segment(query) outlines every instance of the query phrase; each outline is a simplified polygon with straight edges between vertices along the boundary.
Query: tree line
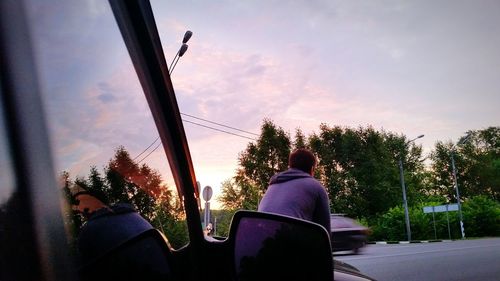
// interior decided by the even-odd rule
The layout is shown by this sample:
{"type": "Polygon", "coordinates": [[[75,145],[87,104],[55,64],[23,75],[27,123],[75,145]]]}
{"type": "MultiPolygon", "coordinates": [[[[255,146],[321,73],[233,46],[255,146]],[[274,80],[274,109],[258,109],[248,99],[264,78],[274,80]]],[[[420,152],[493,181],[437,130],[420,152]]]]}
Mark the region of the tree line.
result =
{"type": "MultiPolygon", "coordinates": [[[[405,234],[401,188],[398,161],[402,161],[412,224],[412,237],[425,239],[433,236],[431,217],[422,213],[422,207],[456,202],[451,160],[452,152],[455,161],[464,214],[465,224],[469,234],[479,236],[500,234],[500,127],[490,127],[485,129],[467,132],[457,143],[438,141],[429,157],[430,166],[423,161],[422,148],[403,135],[367,127],[351,128],[321,124],[318,132],[307,136],[298,128],[292,136],[270,120],[264,120],[259,138],[254,142],[250,142],[238,156],[238,165],[235,175],[221,184],[222,192],[218,199],[224,208],[212,213],[218,218],[217,235],[226,236],[232,215],[238,209],[255,210],[268,185],[271,176],[287,168],[289,152],[298,148],[307,148],[314,152],[318,160],[315,176],[326,188],[331,199],[331,213],[343,213],[358,220],[373,229],[373,238],[391,240],[403,239],[405,234]]],[[[188,239],[184,214],[179,198],[172,193],[172,189],[164,184],[161,174],[146,164],[139,165],[132,160],[127,150],[120,145],[101,173],[94,165],[86,177],[72,178],[66,171],[61,174],[64,184],[63,190],[69,202],[75,204],[71,192],[76,186],[100,195],[109,204],[124,202],[132,204],[154,227],[166,233],[172,246],[176,248],[185,245],[188,239]]],[[[67,213],[75,236],[83,222],[82,216],[69,209],[67,213]]],[[[439,236],[443,236],[446,232],[443,215],[438,215],[439,236]]],[[[457,224],[456,214],[451,214],[451,224],[457,224]]],[[[456,227],[451,230],[454,237],[459,237],[456,227]]]]}
{"type": "MultiPolygon", "coordinates": [[[[293,137],[270,120],[264,120],[258,140],[248,144],[246,149],[239,154],[237,171],[234,177],[222,182],[222,195],[218,198],[225,210],[256,209],[259,201],[267,188],[268,182],[272,175],[287,168],[288,154],[293,150],[299,148],[308,148],[316,154],[318,162],[314,175],[326,188],[330,197],[332,213],[342,213],[358,219],[371,226],[384,225],[380,218],[389,218],[391,212],[401,214],[402,191],[398,161],[401,159],[404,169],[404,175],[409,207],[416,209],[427,204],[445,204],[457,202],[452,170],[451,157],[453,152],[461,199],[464,203],[479,196],[494,207],[486,215],[493,218],[493,228],[488,228],[489,235],[500,235],[500,207],[498,203],[500,196],[500,126],[466,132],[457,143],[438,141],[426,162],[422,152],[422,147],[409,140],[406,136],[382,130],[376,130],[370,126],[353,128],[321,124],[317,133],[305,136],[300,129],[296,130],[293,137]]],[[[404,234],[404,225],[398,232],[404,234]]],[[[379,228],[378,234],[384,230],[379,228]]]]}

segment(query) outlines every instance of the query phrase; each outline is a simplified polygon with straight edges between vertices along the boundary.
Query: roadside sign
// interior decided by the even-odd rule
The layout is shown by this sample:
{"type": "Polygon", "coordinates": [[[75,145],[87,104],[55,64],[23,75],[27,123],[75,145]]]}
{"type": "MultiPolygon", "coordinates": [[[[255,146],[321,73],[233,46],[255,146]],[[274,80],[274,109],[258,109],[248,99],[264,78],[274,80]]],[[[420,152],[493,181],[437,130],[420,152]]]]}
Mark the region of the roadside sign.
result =
{"type": "Polygon", "coordinates": [[[433,212],[433,208],[431,205],[430,207],[428,206],[424,207],[423,208],[423,212],[426,213],[431,213],[433,212]]]}
{"type": "Polygon", "coordinates": [[[423,207],[423,212],[426,213],[431,213],[455,211],[458,211],[458,204],[446,204],[448,205],[430,206],[423,207]]]}
{"type": "Polygon", "coordinates": [[[202,193],[203,197],[204,200],[206,201],[210,201],[211,198],[213,193],[212,188],[209,186],[205,186],[202,193]]]}
{"type": "Polygon", "coordinates": [[[434,212],[446,212],[447,210],[446,205],[442,205],[438,206],[434,206],[434,212]]]}
{"type": "MultiPolygon", "coordinates": [[[[432,213],[433,217],[433,223],[434,227],[435,239],[437,239],[437,238],[434,213],[442,212],[446,212],[448,229],[449,239],[451,239],[451,235],[449,219],[448,212],[453,211],[458,211],[458,204],[446,204],[448,205],[431,206],[427,206],[423,207],[423,212],[426,213],[432,213]]],[[[464,230],[462,221],[460,221],[460,225],[462,233],[462,236],[464,236],[464,230]]]]}

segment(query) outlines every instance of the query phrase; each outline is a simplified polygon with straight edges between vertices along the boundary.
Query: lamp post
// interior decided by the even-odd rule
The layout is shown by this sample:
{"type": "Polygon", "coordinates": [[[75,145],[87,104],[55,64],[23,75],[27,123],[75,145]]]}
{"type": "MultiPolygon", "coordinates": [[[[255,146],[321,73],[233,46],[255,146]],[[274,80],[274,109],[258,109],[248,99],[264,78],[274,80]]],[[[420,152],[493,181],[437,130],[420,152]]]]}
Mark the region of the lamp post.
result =
{"type": "MultiPolygon", "coordinates": [[[[402,188],[403,200],[404,207],[405,213],[405,218],[407,237],[408,241],[411,241],[411,232],[409,216],[407,200],[405,183],[404,180],[403,162],[402,159],[402,152],[401,150],[399,159],[400,179],[402,188]]],[[[403,149],[409,144],[417,139],[424,137],[424,135],[423,134],[409,141],[405,142],[403,149]]]]}
{"type": "Polygon", "coordinates": [[[188,42],[191,37],[193,33],[192,32],[192,31],[187,30],[183,38],[182,44],[180,48],[172,61],[169,68],[169,74],[171,75],[176,65],[180,58],[181,57],[184,55],[188,48],[187,42],[188,42]]]}
{"type": "MultiPolygon", "coordinates": [[[[455,162],[454,157],[454,152],[456,148],[456,146],[454,146],[451,150],[450,154],[452,166],[452,171],[453,175],[454,185],[456,191],[457,201],[459,216],[461,233],[462,239],[465,239],[465,232],[463,223],[463,219],[461,207],[460,197],[457,179],[455,162]]],[[[461,145],[465,143],[469,138],[472,134],[468,134],[465,138],[460,141],[459,141],[457,145],[461,145]]]]}

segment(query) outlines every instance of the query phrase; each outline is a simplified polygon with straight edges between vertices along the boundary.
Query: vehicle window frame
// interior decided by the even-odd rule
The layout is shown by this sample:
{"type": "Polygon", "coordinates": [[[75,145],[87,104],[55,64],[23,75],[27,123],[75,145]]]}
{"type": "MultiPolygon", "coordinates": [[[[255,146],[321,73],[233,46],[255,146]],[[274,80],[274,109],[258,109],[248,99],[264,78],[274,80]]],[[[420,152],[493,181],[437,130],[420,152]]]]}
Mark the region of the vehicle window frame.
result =
{"type": "Polygon", "coordinates": [[[29,245],[24,245],[25,251],[14,252],[8,253],[15,256],[30,253],[34,256],[25,263],[5,268],[7,277],[12,276],[16,279],[23,278],[29,280],[74,280],[75,273],[73,260],[69,258],[69,249],[62,241],[67,241],[66,232],[61,210],[61,202],[57,186],[53,161],[43,107],[41,100],[40,89],[32,47],[28,20],[25,8],[27,4],[23,1],[0,1],[0,53],[1,93],[4,103],[4,112],[14,169],[17,198],[22,206],[16,207],[17,216],[23,220],[16,224],[11,226],[10,231],[14,232],[25,231],[32,237],[29,245]]]}
{"type": "MultiPolygon", "coordinates": [[[[67,241],[61,203],[60,192],[57,187],[53,158],[41,95],[41,91],[29,28],[30,23],[26,13],[26,1],[2,1],[1,5],[0,36],[2,95],[5,101],[5,113],[14,162],[16,177],[15,181],[22,200],[26,205],[22,207],[24,217],[31,218],[33,227],[27,230],[36,242],[31,251],[37,255],[29,266],[34,271],[39,273],[31,279],[73,280],[75,276],[75,265],[72,259],[68,259],[70,251],[63,241],[67,241]]],[[[165,61],[153,14],[148,1],[116,1],[110,0],[110,4],[140,81],[165,149],[177,188],[186,212],[191,249],[199,250],[204,240],[197,202],[197,189],[193,166],[173,88],[165,61]]]]}
{"type": "Polygon", "coordinates": [[[191,247],[198,248],[204,241],[198,204],[198,193],[194,170],[185,133],[173,87],[168,70],[152,9],[148,1],[129,1],[109,0],[111,6],[146,97],[166,153],[178,191],[185,209],[191,247]]]}

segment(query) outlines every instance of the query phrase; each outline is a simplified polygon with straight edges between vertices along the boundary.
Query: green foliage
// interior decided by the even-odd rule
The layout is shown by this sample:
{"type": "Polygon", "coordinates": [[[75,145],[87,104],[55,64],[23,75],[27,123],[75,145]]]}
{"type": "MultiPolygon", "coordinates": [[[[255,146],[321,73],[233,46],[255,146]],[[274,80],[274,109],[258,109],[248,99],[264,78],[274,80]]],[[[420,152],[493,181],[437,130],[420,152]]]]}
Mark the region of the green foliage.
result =
{"type": "MultiPolygon", "coordinates": [[[[446,204],[442,202],[424,202],[409,209],[410,224],[412,236],[412,240],[445,239],[461,239],[461,233],[459,223],[459,215],[457,211],[449,212],[434,213],[434,221],[432,212],[426,214],[422,211],[424,206],[434,206],[446,204]],[[450,232],[448,232],[448,219],[450,224],[450,232]],[[434,232],[434,222],[435,224],[436,232],[434,232]]],[[[466,237],[473,237],[496,236],[500,236],[500,203],[485,196],[477,196],[466,200],[462,206],[462,210],[466,237]]],[[[407,240],[404,213],[403,207],[397,206],[385,213],[379,218],[372,221],[371,226],[373,233],[370,239],[375,240],[407,240]]]]}
{"type": "MultiPolygon", "coordinates": [[[[396,207],[392,208],[380,217],[374,221],[376,222],[372,227],[373,233],[371,237],[372,240],[401,241],[407,240],[406,227],[404,209],[401,205],[396,207]]],[[[420,240],[433,239],[434,237],[432,214],[424,214],[422,210],[425,204],[434,205],[433,203],[423,203],[410,208],[409,209],[409,215],[411,234],[412,240],[420,240]]],[[[436,224],[440,227],[435,227],[441,229],[446,229],[446,219],[444,222],[444,228],[442,227],[443,223],[442,219],[436,217],[437,221],[436,224]]],[[[437,236],[442,238],[446,237],[437,236]]]]}
{"type": "Polygon", "coordinates": [[[393,208],[392,208],[375,221],[374,225],[370,225],[372,232],[370,239],[375,240],[387,240],[391,241],[400,240],[404,240],[406,235],[405,226],[404,208],[398,206],[393,208]]]}
{"type": "Polygon", "coordinates": [[[338,127],[331,127],[321,124],[319,134],[313,134],[309,139],[312,150],[317,154],[319,159],[318,172],[320,179],[328,190],[332,204],[332,211],[347,214],[352,217],[374,217],[401,202],[401,193],[398,160],[401,156],[405,167],[405,179],[409,188],[408,197],[413,199],[422,187],[416,179],[423,173],[423,166],[418,160],[421,155],[421,148],[414,145],[404,145],[406,141],[404,137],[384,132],[377,131],[370,127],[354,129],[338,127]]]}
{"type": "Polygon", "coordinates": [[[161,203],[155,206],[156,215],[153,220],[152,223],[153,226],[158,229],[166,235],[168,240],[170,244],[173,248],[177,249],[185,245],[189,242],[187,225],[180,211],[182,208],[179,200],[175,200],[173,206],[170,206],[168,202],[164,201],[161,203]],[[173,208],[176,210],[173,211],[169,208],[173,208]]]}
{"type": "Polygon", "coordinates": [[[466,237],[500,236],[500,203],[483,195],[479,195],[471,198],[464,203],[462,207],[465,231],[466,237]]]}
{"type": "Polygon", "coordinates": [[[305,135],[303,133],[300,129],[297,129],[295,133],[295,139],[293,145],[294,149],[304,148],[308,148],[305,135]]]}
{"type": "Polygon", "coordinates": [[[257,187],[260,193],[265,192],[270,178],[276,173],[287,169],[288,163],[288,158],[291,148],[291,142],[290,137],[281,127],[277,127],[271,120],[264,120],[261,130],[261,134],[256,143],[249,143],[246,150],[239,154],[239,168],[235,180],[238,185],[250,187],[257,187]]]}
{"type": "Polygon", "coordinates": [[[292,149],[303,147],[311,149],[316,155],[319,162],[315,171],[315,175],[327,189],[331,202],[331,212],[344,213],[351,217],[365,218],[365,223],[369,223],[373,230],[373,239],[396,240],[406,239],[404,212],[402,208],[402,191],[399,164],[400,158],[402,163],[413,239],[451,238],[461,238],[457,212],[443,213],[428,214],[422,213],[422,207],[456,202],[456,194],[451,166],[451,156],[452,150],[457,170],[457,179],[464,207],[466,235],[498,235],[498,215],[497,206],[500,194],[500,127],[490,127],[486,129],[468,132],[469,137],[463,136],[456,145],[450,142],[437,142],[430,156],[432,163],[431,168],[425,168],[422,161],[422,148],[403,135],[399,135],[389,132],[375,130],[371,127],[347,128],[336,126],[320,125],[320,131],[307,137],[298,128],[292,143],[289,135],[280,127],[268,120],[264,120],[261,135],[256,143],[251,142],[239,156],[239,167],[233,180],[223,183],[222,195],[219,199],[226,210],[255,209],[259,198],[265,191],[269,180],[275,173],[286,169],[288,154],[292,149]],[[486,201],[474,198],[483,194],[494,201],[486,201]],[[448,231],[448,219],[451,223],[448,231]],[[437,228],[434,233],[434,222],[437,228]]]}
{"type": "Polygon", "coordinates": [[[239,210],[237,209],[256,210],[257,208],[258,202],[260,194],[257,187],[243,181],[238,184],[233,180],[230,179],[223,182],[221,188],[221,196],[218,197],[218,201],[222,203],[223,208],[227,210],[239,210]]]}
{"type": "Polygon", "coordinates": [[[221,237],[227,237],[229,233],[231,221],[233,216],[236,211],[234,210],[213,210],[211,211],[212,221],[217,221],[216,227],[216,231],[215,235],[221,237]]]}
{"type": "MultiPolygon", "coordinates": [[[[222,204],[225,209],[232,210],[243,209],[256,210],[259,200],[267,189],[269,179],[276,173],[287,169],[288,165],[288,157],[291,150],[291,142],[290,137],[281,127],[277,127],[272,121],[265,119],[261,129],[261,133],[256,143],[249,143],[245,151],[241,152],[239,156],[239,167],[235,176],[232,180],[228,180],[222,183],[221,195],[218,199],[222,204]]],[[[297,141],[299,145],[303,141],[299,135],[297,141]]]]}
{"type": "Polygon", "coordinates": [[[431,155],[432,162],[433,193],[441,195],[450,201],[456,201],[456,195],[454,187],[453,172],[451,160],[452,153],[454,158],[460,195],[464,199],[478,195],[486,195],[496,200],[500,200],[500,127],[490,127],[482,130],[470,131],[464,136],[459,141],[456,145],[450,142],[437,142],[435,149],[431,155]]]}
{"type": "Polygon", "coordinates": [[[155,201],[161,193],[161,190],[167,188],[161,186],[161,177],[158,173],[153,171],[148,167],[145,164],[141,167],[132,160],[128,152],[124,147],[120,147],[116,150],[114,158],[110,160],[105,170],[106,175],[109,185],[106,189],[109,190],[108,196],[111,204],[122,202],[131,203],[138,211],[142,215],[150,220],[153,218],[153,214],[155,201]]]}

